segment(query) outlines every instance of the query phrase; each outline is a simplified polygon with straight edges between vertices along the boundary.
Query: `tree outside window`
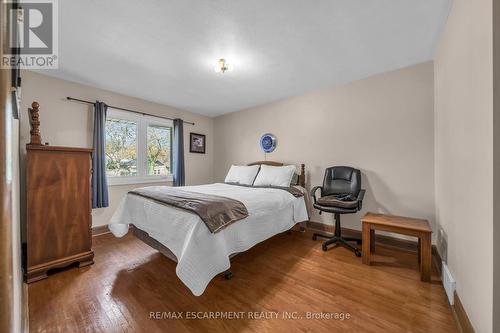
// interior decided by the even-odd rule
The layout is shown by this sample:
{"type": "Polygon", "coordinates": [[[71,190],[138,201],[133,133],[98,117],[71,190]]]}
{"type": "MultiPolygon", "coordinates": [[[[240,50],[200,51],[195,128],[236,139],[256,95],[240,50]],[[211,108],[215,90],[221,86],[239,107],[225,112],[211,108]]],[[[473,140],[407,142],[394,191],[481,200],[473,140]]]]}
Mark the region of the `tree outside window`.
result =
{"type": "Polygon", "coordinates": [[[137,123],[120,119],[107,119],[106,124],[106,143],[105,147],[106,151],[106,172],[107,176],[133,176],[137,175],[137,123]]]}
{"type": "Polygon", "coordinates": [[[154,125],[149,125],[147,131],[147,175],[167,175],[171,173],[171,147],[172,129],[169,127],[154,125]]]}
{"type": "Polygon", "coordinates": [[[106,121],[105,151],[106,159],[106,173],[110,185],[142,183],[171,180],[172,122],[168,120],[110,109],[108,109],[108,117],[106,121]]]}

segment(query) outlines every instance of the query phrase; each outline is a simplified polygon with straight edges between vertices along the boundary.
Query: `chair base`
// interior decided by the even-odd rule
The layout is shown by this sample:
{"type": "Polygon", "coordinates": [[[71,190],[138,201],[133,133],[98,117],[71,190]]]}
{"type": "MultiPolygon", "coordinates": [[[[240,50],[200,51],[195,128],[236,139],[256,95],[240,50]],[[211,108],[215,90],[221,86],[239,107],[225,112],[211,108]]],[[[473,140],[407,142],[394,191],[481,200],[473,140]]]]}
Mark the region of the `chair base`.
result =
{"type": "Polygon", "coordinates": [[[326,252],[328,249],[327,247],[332,244],[338,243],[336,244],[342,245],[349,249],[353,251],[357,257],[361,257],[361,251],[356,247],[349,243],[351,241],[355,242],[359,245],[361,244],[361,240],[359,239],[354,238],[350,237],[343,237],[324,235],[316,233],[314,233],[312,239],[316,241],[317,237],[327,238],[327,239],[322,245],[322,250],[326,252]]]}
{"type": "Polygon", "coordinates": [[[333,236],[329,235],[325,235],[317,233],[314,233],[312,239],[315,240],[319,237],[328,239],[322,244],[322,250],[326,252],[328,250],[328,246],[336,243],[345,247],[353,251],[357,257],[361,257],[361,252],[358,247],[352,245],[348,242],[356,242],[358,246],[362,244],[362,240],[358,238],[350,237],[342,237],[341,232],[340,218],[340,214],[336,213],[333,215],[335,224],[335,232],[333,236]]]}

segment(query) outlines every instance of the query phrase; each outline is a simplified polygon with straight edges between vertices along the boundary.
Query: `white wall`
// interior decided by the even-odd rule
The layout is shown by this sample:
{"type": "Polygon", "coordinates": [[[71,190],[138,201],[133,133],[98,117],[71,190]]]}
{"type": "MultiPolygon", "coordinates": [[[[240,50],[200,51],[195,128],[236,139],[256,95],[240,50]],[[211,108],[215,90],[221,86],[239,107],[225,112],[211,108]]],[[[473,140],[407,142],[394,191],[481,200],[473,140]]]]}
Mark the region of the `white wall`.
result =
{"type": "MultiPolygon", "coordinates": [[[[40,129],[43,142],[47,142],[55,146],[92,147],[92,130],[93,124],[92,107],[85,104],[66,101],[67,96],[93,101],[97,99],[105,102],[110,105],[123,107],[138,110],[145,113],[170,117],[178,117],[188,121],[195,122],[195,126],[185,124],[184,129],[186,180],[187,185],[213,182],[213,119],[170,107],[71,82],[32,72],[24,71],[22,75],[22,81],[23,89],[22,94],[21,145],[23,149],[30,139],[27,110],[33,101],[38,101],[40,105],[40,129]],[[206,154],[197,154],[189,153],[189,132],[195,132],[207,135],[207,141],[206,154]]],[[[139,185],[109,186],[110,208],[93,209],[93,225],[97,226],[107,224],[123,195],[129,190],[139,186],[146,186],[146,184],[139,185]]]]}
{"type": "MultiPolygon", "coordinates": [[[[278,102],[221,116],[215,119],[215,181],[222,181],[231,164],[243,164],[265,158],[259,147],[259,138],[263,133],[270,132],[276,135],[278,142],[277,149],[266,159],[296,164],[305,163],[308,187],[321,184],[326,166],[347,165],[360,168],[363,175],[363,187],[367,189],[363,211],[359,214],[342,216],[343,226],[360,229],[360,218],[367,210],[421,217],[434,221],[434,166],[433,119],[433,64],[429,62],[378,75],[348,84],[305,94],[278,102]]],[[[318,215],[315,211],[311,220],[332,224],[331,214],[318,215]]]]}
{"type": "Polygon", "coordinates": [[[493,257],[494,259],[493,267],[494,265],[493,286],[494,290],[493,309],[493,332],[500,332],[500,1],[493,1],[493,56],[494,82],[493,80],[494,90],[494,219],[493,223],[494,235],[493,245],[494,249],[493,257]]]}
{"type": "Polygon", "coordinates": [[[448,240],[448,265],[457,282],[457,292],[472,323],[477,332],[492,332],[493,256],[493,121],[492,0],[455,0],[440,41],[435,59],[435,135],[436,213],[437,221],[447,234],[448,240]]]}

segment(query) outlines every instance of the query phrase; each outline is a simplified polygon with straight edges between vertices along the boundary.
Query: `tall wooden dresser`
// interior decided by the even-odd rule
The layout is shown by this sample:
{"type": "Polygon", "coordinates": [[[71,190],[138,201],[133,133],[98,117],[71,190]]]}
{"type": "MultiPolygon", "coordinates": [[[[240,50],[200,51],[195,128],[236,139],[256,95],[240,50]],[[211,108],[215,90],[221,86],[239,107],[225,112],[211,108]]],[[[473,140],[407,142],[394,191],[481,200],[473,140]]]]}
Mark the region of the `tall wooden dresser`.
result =
{"type": "Polygon", "coordinates": [[[80,267],[92,264],[94,255],[92,249],[91,226],[91,189],[90,185],[91,169],[91,149],[47,146],[41,145],[27,145],[26,169],[27,183],[27,219],[26,232],[27,236],[26,253],[26,279],[28,283],[36,281],[47,277],[47,270],[54,268],[59,268],[77,262],[80,267]]]}

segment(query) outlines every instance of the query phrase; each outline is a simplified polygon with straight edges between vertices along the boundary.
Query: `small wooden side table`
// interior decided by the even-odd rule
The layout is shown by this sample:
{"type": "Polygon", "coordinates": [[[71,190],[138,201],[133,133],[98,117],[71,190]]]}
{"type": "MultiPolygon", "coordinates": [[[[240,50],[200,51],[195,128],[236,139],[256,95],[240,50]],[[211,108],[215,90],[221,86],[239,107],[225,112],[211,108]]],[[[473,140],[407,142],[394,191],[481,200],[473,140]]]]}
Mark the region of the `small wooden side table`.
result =
{"type": "Polygon", "coordinates": [[[431,270],[431,237],[432,231],[428,221],[423,219],[419,219],[406,217],[371,213],[367,213],[362,219],[362,246],[363,264],[371,265],[371,254],[375,248],[375,230],[385,231],[418,237],[418,248],[419,253],[418,257],[420,265],[421,281],[430,282],[431,270]]]}

